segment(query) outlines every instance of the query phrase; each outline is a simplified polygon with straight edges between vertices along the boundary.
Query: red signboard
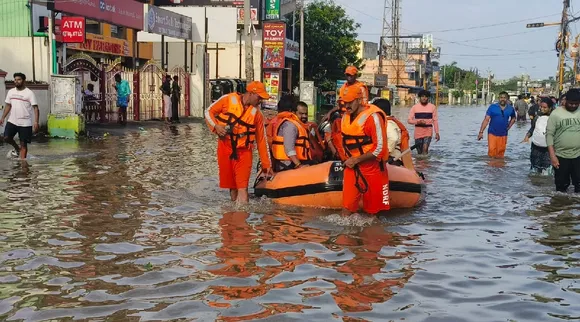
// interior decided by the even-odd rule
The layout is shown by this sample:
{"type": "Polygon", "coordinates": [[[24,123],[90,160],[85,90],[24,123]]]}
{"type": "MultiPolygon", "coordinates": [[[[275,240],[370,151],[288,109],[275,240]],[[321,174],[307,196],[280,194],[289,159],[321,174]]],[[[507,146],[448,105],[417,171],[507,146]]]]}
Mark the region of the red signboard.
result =
{"type": "Polygon", "coordinates": [[[286,34],[285,36],[286,24],[282,22],[267,22],[263,24],[263,49],[264,53],[263,66],[264,69],[281,69],[285,68],[285,42],[286,34]]]}
{"type": "Polygon", "coordinates": [[[144,14],[143,3],[132,0],[54,0],[48,2],[49,9],[60,12],[82,16],[99,21],[106,22],[119,26],[122,26],[138,30],[142,30],[144,25],[144,14]]]}
{"type": "Polygon", "coordinates": [[[86,26],[84,17],[62,17],[61,22],[61,27],[60,29],[63,43],[85,43],[85,26],[86,26]]]}

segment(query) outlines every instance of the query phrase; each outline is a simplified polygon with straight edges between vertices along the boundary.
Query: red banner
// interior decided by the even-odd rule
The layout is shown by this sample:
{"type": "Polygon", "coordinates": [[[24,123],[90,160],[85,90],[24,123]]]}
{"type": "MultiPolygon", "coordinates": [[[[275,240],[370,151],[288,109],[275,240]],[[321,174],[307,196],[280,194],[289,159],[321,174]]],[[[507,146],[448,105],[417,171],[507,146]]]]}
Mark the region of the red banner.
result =
{"type": "Polygon", "coordinates": [[[133,0],[54,0],[48,2],[49,9],[56,11],[82,16],[99,21],[111,23],[118,26],[122,26],[138,30],[142,30],[144,25],[144,19],[143,4],[133,0]]]}
{"type": "Polygon", "coordinates": [[[263,25],[263,50],[264,52],[263,69],[281,69],[285,68],[285,38],[286,24],[282,22],[265,22],[263,25]]]}
{"type": "Polygon", "coordinates": [[[85,28],[86,26],[84,17],[63,17],[61,20],[61,27],[60,29],[63,43],[85,43],[85,28]]]}

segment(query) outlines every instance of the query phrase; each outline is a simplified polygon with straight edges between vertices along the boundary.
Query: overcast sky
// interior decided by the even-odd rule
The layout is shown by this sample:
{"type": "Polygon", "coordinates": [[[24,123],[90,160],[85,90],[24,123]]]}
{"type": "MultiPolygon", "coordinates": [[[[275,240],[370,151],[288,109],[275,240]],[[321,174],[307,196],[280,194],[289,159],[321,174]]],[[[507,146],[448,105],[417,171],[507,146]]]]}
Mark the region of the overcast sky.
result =
{"type": "MultiPolygon", "coordinates": [[[[561,16],[562,0],[401,0],[402,6],[401,34],[406,35],[420,32],[433,34],[435,47],[442,47],[440,62],[444,64],[456,61],[461,68],[479,67],[480,72],[486,72],[488,68],[496,75],[496,79],[504,79],[524,73],[530,74],[534,78],[544,78],[555,75],[557,64],[557,58],[554,50],[555,42],[559,30],[557,26],[529,29],[524,26],[528,23],[537,22],[558,22],[561,16]],[[496,26],[483,27],[492,24],[496,26]]],[[[334,0],[340,5],[344,7],[349,15],[362,25],[359,31],[359,39],[378,43],[382,28],[383,0],[358,0],[354,1],[334,0]]],[[[572,12],[580,12],[580,0],[572,0],[572,12]]],[[[573,38],[580,30],[580,25],[575,24],[570,27],[573,38]]]]}

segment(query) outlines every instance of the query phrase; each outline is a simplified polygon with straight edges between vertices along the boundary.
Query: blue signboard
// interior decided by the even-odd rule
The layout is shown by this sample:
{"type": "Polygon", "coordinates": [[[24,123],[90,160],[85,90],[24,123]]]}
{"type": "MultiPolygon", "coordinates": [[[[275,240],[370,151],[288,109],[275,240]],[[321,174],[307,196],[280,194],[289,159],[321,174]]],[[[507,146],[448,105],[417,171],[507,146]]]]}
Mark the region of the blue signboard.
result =
{"type": "Polygon", "coordinates": [[[346,80],[337,80],[336,95],[336,100],[338,100],[339,96],[340,90],[342,87],[346,82],[346,80]]]}

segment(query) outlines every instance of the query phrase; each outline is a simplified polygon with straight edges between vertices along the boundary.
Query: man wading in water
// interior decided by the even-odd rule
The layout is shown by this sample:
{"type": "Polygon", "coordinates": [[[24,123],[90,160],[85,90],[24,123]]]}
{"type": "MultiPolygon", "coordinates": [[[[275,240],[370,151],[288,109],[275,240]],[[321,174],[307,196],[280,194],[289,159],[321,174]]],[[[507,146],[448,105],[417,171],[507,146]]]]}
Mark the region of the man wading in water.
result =
{"type": "Polygon", "coordinates": [[[570,178],[575,188],[574,191],[580,194],[580,109],[578,109],[580,102],[580,90],[576,88],[572,88],[566,93],[565,100],[565,104],[561,107],[554,110],[549,117],[546,130],[546,139],[552,165],[555,170],[555,180],[556,190],[562,192],[566,192],[570,184],[570,178]]]}
{"type": "Polygon", "coordinates": [[[487,110],[486,115],[481,125],[477,139],[482,141],[484,131],[489,123],[488,138],[488,156],[494,158],[503,158],[506,150],[508,130],[512,127],[516,120],[516,116],[514,108],[510,105],[506,104],[509,98],[509,94],[504,91],[499,94],[499,103],[490,105],[487,110]]]}
{"type": "Polygon", "coordinates": [[[414,136],[417,147],[417,153],[427,155],[429,152],[429,147],[432,139],[433,129],[435,130],[435,136],[437,143],[440,139],[437,109],[433,104],[429,103],[430,92],[422,89],[418,94],[420,102],[412,107],[409,113],[408,120],[409,124],[415,125],[414,136]]]}
{"type": "Polygon", "coordinates": [[[25,84],[26,76],[21,73],[15,73],[14,78],[15,88],[8,91],[5,101],[6,105],[2,118],[0,120],[0,125],[2,125],[9,113],[8,121],[5,127],[4,140],[15,148],[11,155],[14,157],[20,156],[20,159],[26,159],[28,150],[27,147],[31,141],[33,133],[38,131],[39,127],[39,111],[37,101],[35,95],[25,84]],[[19,134],[20,146],[18,146],[14,140],[15,134],[19,134]],[[34,123],[32,115],[34,112],[34,123]]]}

